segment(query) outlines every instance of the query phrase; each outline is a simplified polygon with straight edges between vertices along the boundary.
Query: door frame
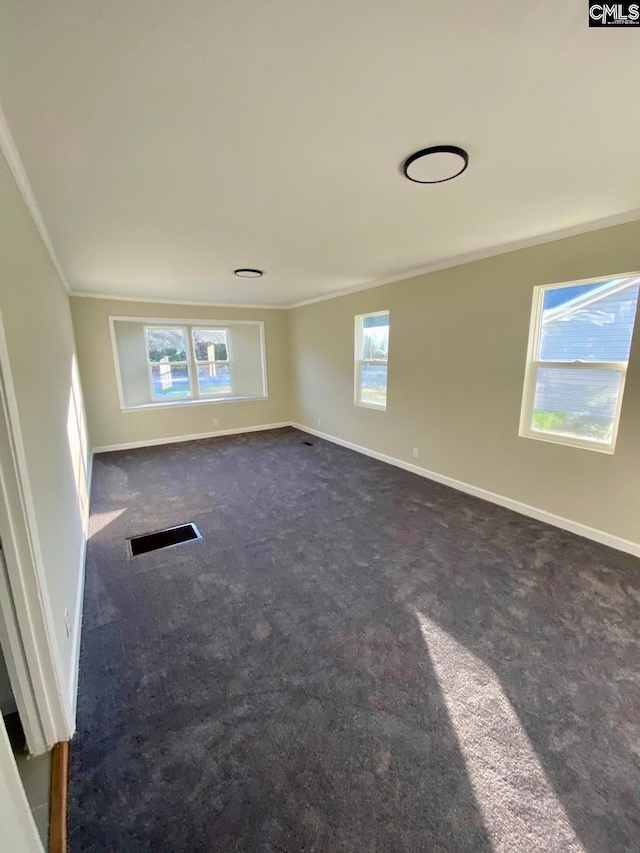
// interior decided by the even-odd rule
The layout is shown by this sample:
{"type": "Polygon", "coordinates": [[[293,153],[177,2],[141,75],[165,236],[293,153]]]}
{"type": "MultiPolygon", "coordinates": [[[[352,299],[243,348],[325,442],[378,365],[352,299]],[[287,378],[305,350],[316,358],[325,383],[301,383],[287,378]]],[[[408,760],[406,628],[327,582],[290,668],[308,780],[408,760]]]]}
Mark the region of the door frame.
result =
{"type": "Polygon", "coordinates": [[[69,740],[75,729],[74,714],[69,697],[63,687],[63,670],[53,628],[53,621],[37,527],[35,509],[30,487],[26,457],[21,435],[19,411],[13,383],[4,327],[0,311],[0,534],[5,565],[0,565],[0,640],[29,750],[33,755],[44,752],[60,741],[69,740]]]}

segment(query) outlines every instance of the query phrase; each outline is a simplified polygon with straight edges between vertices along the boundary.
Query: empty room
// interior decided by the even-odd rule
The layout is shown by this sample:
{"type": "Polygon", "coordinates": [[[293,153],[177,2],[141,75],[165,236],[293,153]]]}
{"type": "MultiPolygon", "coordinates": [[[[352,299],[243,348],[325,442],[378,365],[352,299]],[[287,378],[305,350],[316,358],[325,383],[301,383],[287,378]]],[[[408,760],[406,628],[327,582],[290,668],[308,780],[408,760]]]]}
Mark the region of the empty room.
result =
{"type": "Polygon", "coordinates": [[[640,6],[634,3],[389,0],[185,0],[181,3],[111,0],[0,0],[0,710],[0,850],[10,853],[632,853],[640,852],[640,318],[640,118],[634,84],[640,77],[640,6]]]}

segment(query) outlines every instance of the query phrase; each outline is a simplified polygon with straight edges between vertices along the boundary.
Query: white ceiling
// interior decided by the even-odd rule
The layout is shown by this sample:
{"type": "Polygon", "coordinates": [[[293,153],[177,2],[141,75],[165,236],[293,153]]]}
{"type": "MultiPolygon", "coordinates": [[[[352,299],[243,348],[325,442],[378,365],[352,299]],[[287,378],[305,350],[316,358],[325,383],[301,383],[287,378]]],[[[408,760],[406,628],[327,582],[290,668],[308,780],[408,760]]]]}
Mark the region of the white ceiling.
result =
{"type": "Polygon", "coordinates": [[[0,102],[60,264],[72,291],[206,302],[289,304],[367,283],[397,278],[427,266],[600,221],[614,221],[640,209],[638,80],[640,76],[640,29],[589,29],[585,0],[495,0],[448,3],[431,0],[109,0],[0,0],[0,102]],[[399,174],[402,161],[415,150],[441,142],[460,145],[470,152],[470,168],[453,182],[428,187],[409,182],[399,174]],[[259,267],[267,272],[259,281],[233,277],[235,267],[259,267]]]}

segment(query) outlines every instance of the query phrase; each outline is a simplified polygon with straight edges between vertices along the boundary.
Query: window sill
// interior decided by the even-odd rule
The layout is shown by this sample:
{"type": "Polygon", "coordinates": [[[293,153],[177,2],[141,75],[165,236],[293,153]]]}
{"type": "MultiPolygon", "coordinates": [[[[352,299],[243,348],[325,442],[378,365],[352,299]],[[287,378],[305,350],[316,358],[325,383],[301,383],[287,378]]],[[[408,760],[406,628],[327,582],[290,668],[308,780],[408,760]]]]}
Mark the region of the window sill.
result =
{"type": "Polygon", "coordinates": [[[358,407],[370,409],[385,412],[387,407],[385,406],[381,406],[373,404],[369,404],[357,401],[353,403],[358,407]]]}
{"type": "Polygon", "coordinates": [[[156,402],[152,403],[126,407],[120,407],[120,411],[124,413],[129,412],[137,412],[154,409],[172,409],[190,406],[194,406],[247,401],[263,401],[268,399],[267,395],[262,396],[229,396],[205,399],[201,398],[167,402],[156,402]]]}
{"type": "Polygon", "coordinates": [[[569,437],[551,433],[546,434],[524,431],[520,431],[519,437],[580,449],[602,453],[609,455],[613,455],[615,451],[615,444],[607,444],[589,441],[573,440],[569,437]]]}

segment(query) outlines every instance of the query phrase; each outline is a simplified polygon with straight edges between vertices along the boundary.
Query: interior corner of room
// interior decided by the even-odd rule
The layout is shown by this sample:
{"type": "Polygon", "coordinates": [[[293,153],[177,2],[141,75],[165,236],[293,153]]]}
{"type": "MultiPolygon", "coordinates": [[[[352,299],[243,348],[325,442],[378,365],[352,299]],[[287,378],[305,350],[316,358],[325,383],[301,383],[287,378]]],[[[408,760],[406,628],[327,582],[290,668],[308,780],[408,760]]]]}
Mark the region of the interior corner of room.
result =
{"type": "Polygon", "coordinates": [[[21,11],[2,0],[0,78],[0,711],[0,820],[12,853],[172,850],[407,850],[617,853],[640,848],[635,692],[640,592],[640,194],[610,131],[632,151],[640,125],[624,93],[640,69],[634,10],[607,35],[607,7],[557,9],[548,1],[525,11],[499,0],[491,23],[465,2],[469,31],[446,9],[313,3],[270,10],[194,2],[192,12],[141,5],[99,16],[75,0],[56,13],[34,0],[21,11]],[[448,97],[431,85],[448,68],[448,97]]]}

